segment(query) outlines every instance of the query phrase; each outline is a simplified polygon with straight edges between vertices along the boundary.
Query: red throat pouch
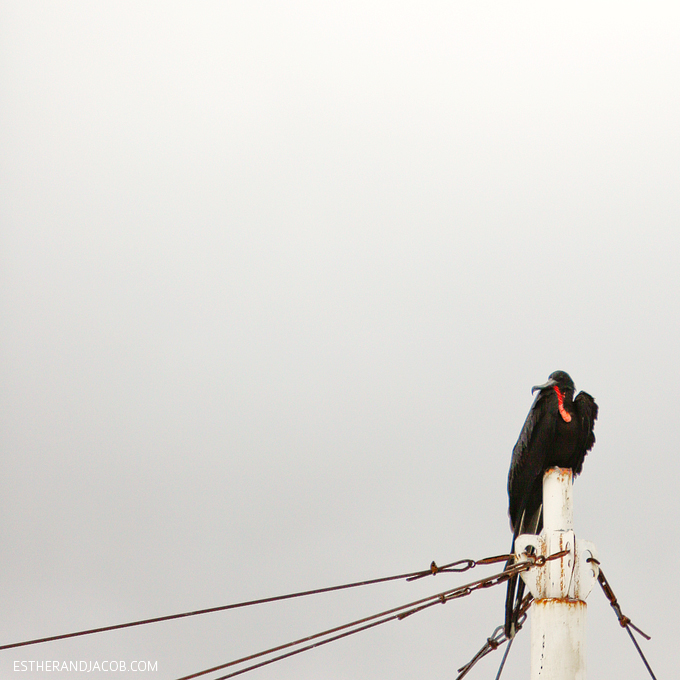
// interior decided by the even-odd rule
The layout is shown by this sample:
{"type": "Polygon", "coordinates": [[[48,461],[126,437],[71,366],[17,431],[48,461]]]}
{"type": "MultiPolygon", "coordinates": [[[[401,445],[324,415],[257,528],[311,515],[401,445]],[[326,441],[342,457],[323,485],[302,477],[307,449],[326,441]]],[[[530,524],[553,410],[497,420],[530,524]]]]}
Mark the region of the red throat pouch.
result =
{"type": "Polygon", "coordinates": [[[564,396],[561,392],[557,386],[552,386],[557,395],[558,399],[558,409],[563,420],[568,423],[572,421],[572,417],[565,409],[563,404],[564,396]]]}

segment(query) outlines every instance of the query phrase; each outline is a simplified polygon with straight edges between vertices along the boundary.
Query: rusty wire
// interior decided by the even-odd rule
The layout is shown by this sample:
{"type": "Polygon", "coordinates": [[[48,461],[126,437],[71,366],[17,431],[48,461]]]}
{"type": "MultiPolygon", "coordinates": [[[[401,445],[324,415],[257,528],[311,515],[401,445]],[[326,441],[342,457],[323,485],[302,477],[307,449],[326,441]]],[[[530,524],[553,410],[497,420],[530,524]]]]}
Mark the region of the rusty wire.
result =
{"type": "Polygon", "coordinates": [[[633,624],[629,617],[625,616],[622,612],[618,601],[601,568],[599,567],[600,563],[597,559],[591,557],[586,561],[595,563],[598,567],[598,581],[603,591],[615,613],[621,626],[626,630],[641,658],[651,677],[656,680],[655,676],[631,629],[631,628],[637,632],[646,639],[650,641],[651,637],[633,624]]]}
{"type": "Polygon", "coordinates": [[[88,635],[172,620],[233,609],[285,600],[305,596],[319,594],[397,580],[405,580],[410,581],[443,572],[463,572],[473,568],[478,565],[485,565],[500,561],[508,556],[502,555],[475,561],[470,559],[460,560],[438,567],[433,561],[428,569],[391,576],[366,580],[322,588],[297,592],[288,594],[230,604],[192,611],[100,627],[63,634],[0,645],[0,651],[8,649],[88,635]]]}
{"type": "MultiPolygon", "coordinates": [[[[488,654],[497,649],[508,641],[504,631],[504,626],[502,625],[496,628],[482,647],[468,663],[457,670],[458,674],[455,680],[462,680],[477,663],[488,654]]],[[[527,618],[527,612],[533,601],[533,597],[530,593],[523,600],[520,608],[516,628],[516,634],[521,629],[527,618]]],[[[513,639],[511,639],[504,655],[496,677],[498,679],[503,669],[513,639]]]]}
{"type": "MultiPolygon", "coordinates": [[[[287,643],[179,678],[178,680],[191,680],[206,674],[234,666],[293,647],[298,648],[219,677],[212,680],[225,680],[275,662],[393,620],[400,620],[437,604],[444,604],[450,600],[464,597],[477,590],[491,587],[503,583],[513,576],[528,570],[535,566],[542,566],[548,561],[562,557],[570,551],[565,550],[546,557],[542,556],[531,556],[508,567],[501,572],[485,578],[403,605],[287,643]],[[298,646],[314,640],[318,640],[302,647],[298,646]]],[[[491,558],[486,558],[488,562],[478,561],[475,564],[488,564],[505,560],[508,556],[504,555],[491,558]]]]}

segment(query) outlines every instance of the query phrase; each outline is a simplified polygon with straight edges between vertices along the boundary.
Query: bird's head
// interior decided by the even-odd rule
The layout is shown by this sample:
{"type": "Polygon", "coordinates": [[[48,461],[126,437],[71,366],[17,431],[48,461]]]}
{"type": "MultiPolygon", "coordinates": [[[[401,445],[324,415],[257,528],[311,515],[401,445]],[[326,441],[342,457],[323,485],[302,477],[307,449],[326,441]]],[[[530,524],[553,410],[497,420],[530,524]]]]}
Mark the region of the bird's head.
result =
{"type": "Polygon", "coordinates": [[[574,383],[570,376],[566,372],[557,370],[550,375],[548,380],[546,383],[532,387],[532,394],[538,390],[548,389],[557,386],[562,394],[572,396],[575,389],[574,383]]]}

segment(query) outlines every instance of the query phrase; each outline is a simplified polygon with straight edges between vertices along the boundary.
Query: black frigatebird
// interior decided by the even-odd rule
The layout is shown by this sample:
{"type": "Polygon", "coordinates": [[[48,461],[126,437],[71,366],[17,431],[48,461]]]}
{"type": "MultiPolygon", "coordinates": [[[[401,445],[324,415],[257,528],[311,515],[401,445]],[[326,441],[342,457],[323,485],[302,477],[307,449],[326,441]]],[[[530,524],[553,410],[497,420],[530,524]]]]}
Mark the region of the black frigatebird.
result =
{"type": "MultiPolygon", "coordinates": [[[[593,428],[599,409],[591,395],[581,391],[574,399],[575,384],[565,371],[554,371],[544,384],[532,388],[532,393],[538,392],[513,450],[508,479],[509,511],[510,523],[513,533],[512,550],[513,554],[517,536],[521,534],[538,534],[542,528],[542,485],[544,472],[552,467],[571,468],[575,477],[581,472],[584,458],[595,442],[593,428]]],[[[515,575],[509,580],[506,600],[505,633],[509,640],[515,635],[518,613],[524,590],[524,582],[515,575]]]]}

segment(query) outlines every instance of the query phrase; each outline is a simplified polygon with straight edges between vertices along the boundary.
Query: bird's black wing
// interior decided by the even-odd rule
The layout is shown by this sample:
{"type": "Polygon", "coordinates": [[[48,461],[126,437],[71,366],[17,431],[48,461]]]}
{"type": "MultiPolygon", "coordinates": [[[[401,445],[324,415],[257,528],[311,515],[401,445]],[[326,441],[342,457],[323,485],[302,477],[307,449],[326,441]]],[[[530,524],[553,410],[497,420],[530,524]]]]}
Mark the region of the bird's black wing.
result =
{"type": "MultiPolygon", "coordinates": [[[[542,475],[547,452],[555,437],[557,409],[556,397],[553,393],[541,391],[537,396],[530,410],[513,451],[508,480],[509,512],[513,538],[511,552],[515,550],[515,539],[521,533],[538,531],[542,501],[542,475]],[[528,523],[535,526],[527,527],[528,523]]],[[[524,590],[524,583],[516,574],[508,580],[505,609],[505,633],[509,640],[515,634],[519,609],[524,590]]],[[[506,569],[513,563],[511,558],[506,565],[506,569]]]]}
{"type": "MultiPolygon", "coordinates": [[[[557,401],[554,394],[541,392],[534,401],[513,451],[508,480],[509,512],[512,529],[516,536],[521,524],[522,515],[532,500],[531,496],[536,495],[536,485],[541,483],[546,454],[554,440],[557,411],[557,401]]],[[[540,503],[540,487],[537,494],[540,503]]]]}
{"type": "Polygon", "coordinates": [[[580,429],[580,437],[577,448],[578,458],[575,462],[573,469],[574,475],[578,475],[582,469],[583,462],[587,452],[591,450],[595,442],[595,436],[593,431],[594,423],[597,418],[598,412],[598,407],[591,395],[582,391],[577,396],[574,400],[574,405],[579,419],[580,429]]]}

